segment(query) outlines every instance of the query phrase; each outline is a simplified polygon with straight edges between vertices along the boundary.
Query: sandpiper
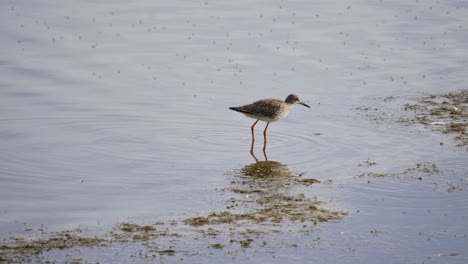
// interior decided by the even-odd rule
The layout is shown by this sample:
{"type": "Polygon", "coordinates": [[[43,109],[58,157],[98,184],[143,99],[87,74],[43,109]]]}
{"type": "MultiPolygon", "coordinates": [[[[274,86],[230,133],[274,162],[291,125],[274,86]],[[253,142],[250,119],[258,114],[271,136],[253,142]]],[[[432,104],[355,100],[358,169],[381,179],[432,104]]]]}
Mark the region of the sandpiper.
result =
{"type": "Polygon", "coordinates": [[[291,93],[284,101],[277,99],[264,99],[253,102],[253,103],[237,107],[229,107],[229,109],[242,113],[246,116],[257,120],[254,123],[251,127],[252,139],[252,146],[251,150],[252,152],[254,141],[254,128],[258,121],[261,120],[267,122],[267,124],[263,133],[264,137],[264,146],[263,150],[265,151],[266,145],[266,132],[270,122],[274,122],[280,120],[288,115],[291,110],[295,104],[300,104],[309,108],[311,107],[306,104],[301,102],[298,96],[291,93]]]}

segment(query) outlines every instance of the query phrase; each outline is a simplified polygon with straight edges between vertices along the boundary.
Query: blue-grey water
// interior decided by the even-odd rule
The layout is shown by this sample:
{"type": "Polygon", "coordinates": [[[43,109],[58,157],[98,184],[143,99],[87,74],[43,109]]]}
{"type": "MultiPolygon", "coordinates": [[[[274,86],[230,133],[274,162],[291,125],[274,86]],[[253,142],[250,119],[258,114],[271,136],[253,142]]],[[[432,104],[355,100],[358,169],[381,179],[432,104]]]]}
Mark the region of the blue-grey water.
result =
{"type": "MultiPolygon", "coordinates": [[[[468,3],[463,1],[387,1],[383,0],[341,1],[90,1],[0,1],[0,238],[29,235],[25,229],[44,226],[51,231],[80,228],[100,233],[123,221],[142,223],[185,218],[225,209],[226,197],[220,190],[230,185],[232,173],[255,161],[250,154],[250,127],[254,121],[227,109],[267,97],[284,99],[290,93],[298,94],[312,109],[297,106],[287,118],[269,126],[268,159],[282,163],[291,170],[323,181],[302,191],[323,201],[325,207],[350,212],[342,220],[320,224],[309,234],[291,231],[271,236],[271,246],[229,252],[197,248],[200,253],[183,257],[186,263],[219,263],[220,258],[237,263],[312,263],[465,263],[468,259],[468,157],[465,149],[456,147],[451,137],[418,125],[406,126],[392,121],[400,113],[402,101],[383,103],[383,97],[394,96],[406,100],[423,95],[459,91],[468,87],[468,3]],[[405,175],[378,178],[357,176],[368,171],[398,173],[417,164],[435,164],[440,171],[434,175],[405,175]],[[366,118],[356,108],[364,105],[386,109],[380,120],[366,118]],[[359,166],[369,160],[375,162],[374,166],[359,166]]],[[[85,261],[128,263],[128,257],[114,255],[115,251],[132,251],[110,248],[79,256],[85,261]]],[[[261,140],[255,146],[256,156],[263,158],[261,140]]],[[[257,125],[257,138],[261,138],[264,122],[257,125]]],[[[176,262],[182,259],[167,257],[163,262],[176,262]]]]}

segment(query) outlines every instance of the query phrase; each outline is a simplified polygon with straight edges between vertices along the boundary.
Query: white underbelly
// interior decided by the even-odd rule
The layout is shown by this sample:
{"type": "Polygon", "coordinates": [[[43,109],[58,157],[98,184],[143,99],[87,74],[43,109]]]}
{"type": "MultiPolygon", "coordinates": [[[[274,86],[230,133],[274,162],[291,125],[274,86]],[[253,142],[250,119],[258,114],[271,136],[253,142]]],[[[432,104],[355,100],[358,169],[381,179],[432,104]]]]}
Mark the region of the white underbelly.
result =
{"type": "Polygon", "coordinates": [[[243,114],[246,116],[253,119],[257,119],[266,122],[274,122],[280,120],[284,118],[289,114],[290,110],[291,109],[285,109],[285,111],[282,111],[278,114],[273,117],[263,116],[253,115],[245,113],[243,114]]]}

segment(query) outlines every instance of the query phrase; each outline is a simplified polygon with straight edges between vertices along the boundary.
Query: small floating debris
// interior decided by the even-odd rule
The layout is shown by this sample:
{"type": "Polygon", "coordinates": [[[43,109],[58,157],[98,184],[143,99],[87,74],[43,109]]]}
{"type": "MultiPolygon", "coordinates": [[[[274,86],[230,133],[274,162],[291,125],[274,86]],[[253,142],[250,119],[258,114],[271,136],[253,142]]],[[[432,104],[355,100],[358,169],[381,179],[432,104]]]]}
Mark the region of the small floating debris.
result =
{"type": "Polygon", "coordinates": [[[429,123],[430,125],[434,125],[437,126],[439,125],[442,126],[447,124],[444,122],[437,121],[429,123]]]}
{"type": "Polygon", "coordinates": [[[452,256],[458,256],[459,254],[460,253],[456,253],[450,252],[452,253],[441,253],[434,255],[439,257],[452,256]]]}
{"type": "Polygon", "coordinates": [[[453,106],[452,108],[451,106],[451,110],[450,108],[452,114],[458,114],[462,113],[462,110],[457,107],[453,106]]]}

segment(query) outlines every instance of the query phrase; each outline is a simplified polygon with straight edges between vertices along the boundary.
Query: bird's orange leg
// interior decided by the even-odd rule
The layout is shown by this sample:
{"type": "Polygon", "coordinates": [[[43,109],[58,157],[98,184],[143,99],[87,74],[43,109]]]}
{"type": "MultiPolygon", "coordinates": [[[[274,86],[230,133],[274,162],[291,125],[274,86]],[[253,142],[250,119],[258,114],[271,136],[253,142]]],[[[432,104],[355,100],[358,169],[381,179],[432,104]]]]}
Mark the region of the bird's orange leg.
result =
{"type": "Polygon", "coordinates": [[[263,150],[265,153],[267,140],[266,132],[269,125],[269,122],[268,122],[263,133],[264,137],[264,145],[263,150]]]}
{"type": "Polygon", "coordinates": [[[251,126],[252,140],[252,145],[255,139],[253,138],[255,138],[254,135],[254,128],[256,124],[257,124],[259,120],[258,120],[251,126]]]}
{"type": "Polygon", "coordinates": [[[257,120],[251,127],[252,138],[251,149],[250,151],[253,156],[254,141],[254,128],[257,123],[259,120],[257,120]]]}

